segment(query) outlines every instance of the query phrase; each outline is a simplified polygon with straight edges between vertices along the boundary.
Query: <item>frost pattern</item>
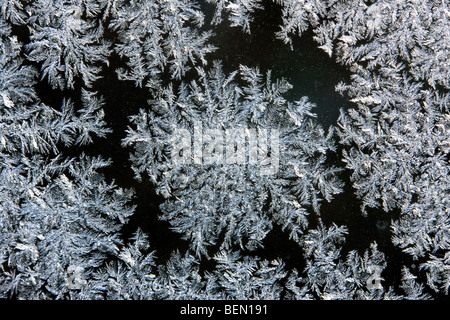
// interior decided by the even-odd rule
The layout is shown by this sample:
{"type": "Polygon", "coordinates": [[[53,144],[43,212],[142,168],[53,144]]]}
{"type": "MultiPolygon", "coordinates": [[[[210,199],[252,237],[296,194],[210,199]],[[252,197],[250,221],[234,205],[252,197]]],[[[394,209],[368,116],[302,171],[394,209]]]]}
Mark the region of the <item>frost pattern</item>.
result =
{"type": "Polygon", "coordinates": [[[108,58],[110,54],[110,44],[105,40],[103,27],[98,18],[102,9],[99,1],[87,1],[85,6],[81,5],[80,1],[69,1],[65,2],[44,0],[34,1],[28,10],[30,16],[27,20],[27,25],[30,29],[30,42],[26,47],[30,61],[41,63],[41,78],[47,78],[49,83],[55,88],[73,88],[78,77],[81,77],[82,85],[90,88],[98,78],[103,66],[108,65],[108,58]]]}
{"type": "Polygon", "coordinates": [[[168,68],[172,78],[179,79],[193,66],[206,64],[206,54],[213,51],[214,47],[207,43],[210,33],[197,31],[204,23],[204,15],[193,2],[185,0],[178,0],[132,1],[120,1],[116,5],[117,10],[111,20],[109,28],[117,33],[118,40],[114,47],[114,51],[121,57],[125,59],[128,69],[121,68],[117,70],[120,79],[133,81],[140,87],[144,85],[152,89],[157,89],[160,85],[160,75],[168,68]]]}
{"type": "Polygon", "coordinates": [[[67,158],[58,150],[64,145],[81,145],[91,142],[91,135],[104,136],[110,132],[102,118],[103,101],[94,94],[83,89],[81,99],[83,106],[75,112],[72,101],[64,100],[60,110],[56,110],[40,102],[33,88],[37,73],[34,68],[22,64],[21,53],[23,48],[16,38],[10,36],[8,28],[4,28],[0,40],[2,67],[0,73],[1,82],[0,143],[0,230],[0,296],[26,299],[83,298],[86,293],[77,291],[86,283],[86,274],[100,266],[106,258],[117,250],[121,241],[118,234],[119,228],[133,212],[133,207],[128,204],[131,193],[106,182],[98,171],[110,163],[100,158],[92,158],[82,154],[77,158],[67,158]]]}
{"type": "Polygon", "coordinates": [[[423,270],[427,271],[428,284],[435,289],[448,292],[449,275],[445,270],[448,264],[446,258],[449,248],[449,190],[450,186],[448,157],[449,151],[449,104],[448,61],[449,26],[448,3],[437,2],[395,1],[391,2],[379,1],[369,5],[354,1],[347,4],[338,4],[330,9],[326,24],[316,33],[320,43],[331,42],[337,60],[349,66],[353,72],[351,83],[338,85],[337,90],[350,96],[357,107],[341,113],[338,132],[342,143],[347,146],[343,152],[343,158],[352,173],[353,186],[363,201],[362,211],[366,214],[366,209],[382,207],[387,213],[397,208],[401,213],[400,218],[392,223],[393,243],[401,248],[415,259],[421,259],[423,270]],[[434,267],[440,264],[440,270],[434,267]]]}
{"type": "MultiPolygon", "coordinates": [[[[283,97],[292,86],[284,80],[271,80],[271,73],[244,66],[226,75],[218,62],[211,64],[207,57],[215,48],[208,42],[215,25],[226,19],[249,34],[254,14],[264,9],[264,0],[208,0],[216,7],[211,27],[197,2],[184,0],[152,1],[97,0],[37,1],[0,0],[0,298],[22,299],[431,299],[433,293],[448,295],[450,284],[449,229],[450,188],[449,173],[450,130],[449,99],[449,7],[445,1],[274,0],[281,10],[281,27],[275,36],[289,45],[311,27],[317,46],[352,72],[351,81],[337,84],[336,90],[350,98],[356,107],[341,111],[337,126],[326,133],[314,120],[313,103],[306,97],[292,103],[283,97]],[[75,150],[111,133],[105,120],[106,101],[94,89],[116,55],[121,59],[116,72],[120,81],[130,81],[149,90],[153,100],[138,114],[130,116],[130,127],[123,135],[123,146],[131,149],[131,163],[138,179],[151,179],[163,199],[160,216],[190,243],[187,252],[173,251],[168,261],[160,261],[147,236],[140,228],[127,240],[120,233],[134,213],[133,190],[122,188],[102,173],[112,160],[79,152],[69,157],[64,150],[75,150]],[[327,164],[331,153],[340,156],[350,174],[352,187],[362,203],[361,214],[368,215],[378,209],[400,215],[391,221],[392,243],[414,259],[418,267],[402,265],[400,286],[392,288],[384,279],[390,261],[374,242],[362,251],[344,247],[349,231],[347,227],[321,221],[319,206],[344,190],[338,175],[344,169],[327,164]],[[239,163],[172,164],[173,134],[180,127],[195,135],[199,122],[204,130],[246,129],[244,141],[263,131],[279,130],[281,160],[275,174],[264,175],[250,159],[248,148],[235,154],[236,158],[247,160],[246,166],[239,163]],[[294,240],[305,261],[304,270],[289,269],[281,258],[266,260],[256,254],[276,224],[294,240]],[[62,99],[59,106],[43,104],[34,88],[42,80],[62,93],[77,93],[77,99],[62,99]],[[201,267],[206,258],[211,262],[210,271],[201,267]]],[[[268,150],[264,150],[266,158],[261,164],[270,164],[268,150]]]]}
{"type": "MultiPolygon", "coordinates": [[[[176,95],[172,87],[164,89],[159,97],[152,102],[150,111],[141,110],[140,114],[131,117],[132,126],[124,140],[124,146],[133,146],[135,150],[131,157],[137,177],[145,172],[157,186],[157,191],[167,200],[161,205],[162,214],[161,218],[170,222],[174,230],[184,234],[197,254],[208,255],[207,246],[217,245],[222,249],[230,249],[234,243],[251,250],[259,247],[275,221],[289,231],[291,238],[297,240],[307,226],[308,207],[312,207],[314,211],[319,212],[320,203],[324,198],[330,201],[334,195],[341,192],[342,183],[336,177],[338,168],[324,166],[326,153],[334,150],[331,130],[328,134],[311,120],[313,104],[305,97],[294,103],[286,101],[281,95],[291,87],[286,81],[271,82],[270,71],[265,80],[258,70],[242,66],[239,71],[227,76],[221,71],[221,65],[217,63],[209,72],[199,69],[199,81],[181,85],[176,95]],[[206,163],[205,158],[202,164],[173,164],[171,155],[177,127],[193,131],[196,123],[203,123],[203,131],[242,128],[255,131],[277,129],[280,133],[280,162],[278,171],[273,175],[260,174],[263,163],[246,165],[229,163],[206,163]],[[245,84],[237,86],[238,75],[245,84]]],[[[241,148],[237,151],[244,160],[246,149],[241,148]]],[[[255,136],[248,136],[249,141],[255,140],[255,136]]]]}

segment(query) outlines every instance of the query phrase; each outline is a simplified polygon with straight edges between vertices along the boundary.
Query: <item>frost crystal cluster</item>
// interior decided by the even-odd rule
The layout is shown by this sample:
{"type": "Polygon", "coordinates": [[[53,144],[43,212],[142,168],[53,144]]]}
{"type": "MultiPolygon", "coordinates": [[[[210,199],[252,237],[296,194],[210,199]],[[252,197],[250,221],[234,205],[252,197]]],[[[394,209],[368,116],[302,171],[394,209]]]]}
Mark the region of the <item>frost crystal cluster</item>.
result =
{"type": "Polygon", "coordinates": [[[301,299],[429,299],[448,296],[450,288],[450,7],[446,1],[282,0],[64,0],[0,0],[0,299],[145,299],[301,299]],[[294,55],[302,50],[295,45],[307,36],[325,57],[346,69],[349,76],[334,84],[335,91],[347,99],[348,107],[319,105],[306,95],[292,100],[297,85],[283,77],[283,70],[261,68],[257,62],[230,68],[230,55],[222,53],[219,31],[236,29],[252,40],[255,20],[269,7],[277,9],[276,31],[266,37],[294,55]],[[340,115],[331,126],[322,125],[316,116],[328,108],[340,108],[340,115]],[[385,238],[355,240],[358,229],[382,230],[385,238]],[[378,221],[372,225],[356,226],[354,221],[378,221]],[[113,100],[122,95],[123,107],[113,100]],[[159,233],[171,236],[161,242],[159,233]],[[347,211],[356,207],[357,217],[347,211]],[[103,152],[109,147],[118,152],[103,152]]]}

